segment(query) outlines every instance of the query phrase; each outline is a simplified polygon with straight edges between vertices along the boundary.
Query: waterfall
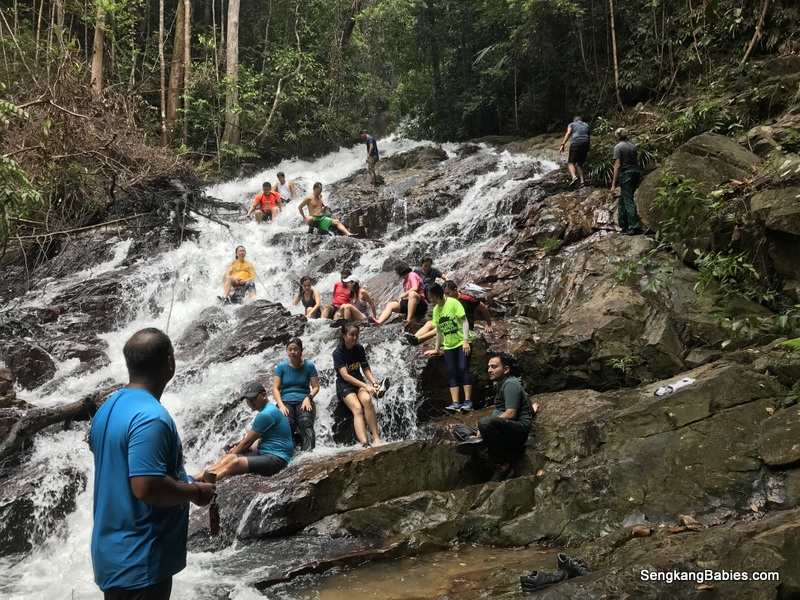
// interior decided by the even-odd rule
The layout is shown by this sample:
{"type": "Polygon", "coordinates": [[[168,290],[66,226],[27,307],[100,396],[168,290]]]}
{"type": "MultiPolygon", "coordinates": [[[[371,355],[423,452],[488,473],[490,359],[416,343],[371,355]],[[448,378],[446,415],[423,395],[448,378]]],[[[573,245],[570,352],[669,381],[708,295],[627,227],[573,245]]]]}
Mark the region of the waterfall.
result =
{"type": "MultiPolygon", "coordinates": [[[[125,281],[125,318],[115,330],[98,336],[108,345],[109,364],[93,372],[83,372],[77,359],[62,362],[53,380],[33,390],[18,391],[21,397],[37,406],[46,407],[72,402],[112,382],[128,381],[121,348],[132,333],[148,325],[165,329],[176,341],[222,293],[223,272],[233,259],[235,246],[244,245],[257,270],[257,298],[288,304],[296,293],[299,278],[310,262],[343,243],[359,245],[360,257],[350,268],[376,296],[395,297],[401,290],[397,277],[380,277],[388,258],[405,256],[409,248],[425,246],[436,259],[435,264],[466,283],[472,275],[458,269],[465,256],[478,256],[482,249],[510,230],[514,216],[512,206],[517,191],[557,166],[551,162],[481,146],[479,152],[496,158],[496,167],[479,175],[458,204],[441,218],[409,231],[407,201],[395,192],[401,217],[382,237],[386,246],[332,236],[312,245],[296,206],[316,180],[333,185],[365,169],[363,145],[338,151],[314,161],[287,160],[255,176],[209,187],[208,194],[247,207],[266,180],[274,183],[280,170],[297,186],[298,198],[272,223],[261,225],[235,218],[228,227],[203,219],[194,226],[201,232],[197,239],[184,241],[179,247],[122,267],[132,242],[118,240],[108,260],[65,279],[45,279],[16,303],[21,308],[45,307],[59,294],[101,274],[116,273],[125,281]],[[518,177],[513,173],[536,164],[533,175],[518,177]]],[[[95,598],[100,595],[93,581],[89,545],[92,523],[92,456],[85,439],[89,424],[74,424],[72,431],[46,431],[37,435],[34,448],[22,469],[37,486],[34,509],[40,523],[30,552],[0,559],[0,596],[11,599],[58,598],[70,599],[95,598]],[[66,518],[54,518],[51,513],[59,501],[57,485],[70,476],[83,488],[66,518]]],[[[200,356],[178,360],[176,375],[161,399],[175,419],[184,442],[187,471],[197,470],[217,459],[226,443],[241,437],[254,417],[240,402],[222,416],[220,408],[233,400],[247,381],[271,375],[276,363],[286,358],[283,347],[271,347],[258,354],[241,356],[227,362],[209,360],[210,347],[200,356]]],[[[378,421],[386,442],[423,436],[416,422],[416,382],[412,354],[419,351],[403,344],[399,326],[385,325],[387,333],[366,349],[375,377],[391,376],[392,386],[386,401],[377,401],[378,421]]],[[[246,586],[247,561],[233,559],[242,549],[235,546],[216,553],[190,553],[188,567],[174,578],[173,599],[204,598],[204,581],[231,587],[236,598],[264,597],[246,586]]],[[[341,452],[332,441],[332,399],[335,395],[332,356],[336,333],[325,321],[309,321],[303,336],[305,358],[314,362],[321,376],[322,388],[317,400],[317,450],[299,461],[341,452]]],[[[390,138],[378,141],[384,157],[433,143],[390,138]]],[[[315,285],[325,302],[339,276],[337,270],[319,278],[315,285]]],[[[285,561],[285,549],[270,556],[271,543],[261,545],[260,561],[285,561]]],[[[456,144],[441,146],[449,156],[445,164],[459,161],[456,144]]],[[[222,315],[231,321],[238,307],[222,306],[222,315]]],[[[290,307],[293,314],[303,314],[302,307],[290,307]]],[[[336,201],[326,197],[336,214],[336,201]]],[[[0,500],[0,517],[6,506],[0,500]]]]}

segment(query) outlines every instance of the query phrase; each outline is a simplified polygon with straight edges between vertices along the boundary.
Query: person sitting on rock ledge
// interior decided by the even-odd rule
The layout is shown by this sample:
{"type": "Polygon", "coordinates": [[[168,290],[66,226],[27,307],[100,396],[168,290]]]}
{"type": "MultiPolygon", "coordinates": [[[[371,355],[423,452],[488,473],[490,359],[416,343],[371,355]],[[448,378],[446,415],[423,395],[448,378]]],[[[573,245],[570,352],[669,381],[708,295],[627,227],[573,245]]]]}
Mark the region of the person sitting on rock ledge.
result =
{"type": "Polygon", "coordinates": [[[477,429],[466,425],[457,425],[453,430],[454,437],[462,442],[457,445],[457,452],[473,456],[486,446],[490,459],[495,463],[496,468],[489,482],[501,482],[514,476],[514,472],[509,463],[511,457],[522,452],[531,430],[532,420],[538,408],[538,404],[531,404],[519,380],[510,374],[513,363],[513,356],[504,352],[491,357],[488,364],[488,376],[495,386],[495,409],[492,416],[480,419],[477,429]]]}
{"type": "Polygon", "coordinates": [[[317,228],[326,233],[330,232],[332,226],[338,229],[343,235],[347,236],[351,235],[344,225],[338,220],[324,215],[325,206],[322,197],[322,182],[314,183],[312,193],[302,200],[298,207],[301,216],[310,228],[317,228]],[[303,210],[308,205],[309,215],[307,218],[303,210]]]}
{"type": "Polygon", "coordinates": [[[268,182],[262,183],[262,193],[258,194],[254,200],[252,205],[245,215],[244,219],[247,220],[252,212],[255,211],[256,220],[259,224],[266,220],[274,220],[280,214],[282,203],[281,198],[278,192],[272,190],[272,185],[268,182]]]}
{"type": "Polygon", "coordinates": [[[411,267],[406,264],[400,264],[394,269],[398,276],[402,278],[404,292],[397,301],[389,302],[375,322],[380,325],[387,321],[394,311],[406,315],[405,323],[409,323],[413,318],[422,319],[427,311],[428,306],[424,290],[424,284],[421,277],[412,271],[411,267]]]}
{"type": "Polygon", "coordinates": [[[240,245],[235,250],[235,259],[231,264],[224,277],[224,284],[223,299],[228,300],[232,287],[241,289],[245,293],[249,293],[249,299],[253,300],[256,294],[255,281],[255,271],[253,263],[245,260],[246,252],[245,247],[240,245]]]}
{"type": "MultiPolygon", "coordinates": [[[[289,422],[276,405],[268,403],[267,391],[260,382],[251,382],[241,395],[241,399],[246,400],[248,407],[258,412],[249,431],[242,440],[213,465],[204,469],[217,473],[216,482],[231,476],[247,473],[267,476],[276,474],[287,466],[293,455],[295,449],[289,422]],[[252,445],[258,441],[257,451],[252,453],[252,445]]],[[[196,481],[202,480],[203,471],[193,476],[196,481]]]]}
{"type": "MultiPolygon", "coordinates": [[[[484,289],[469,283],[463,290],[459,290],[455,281],[447,279],[442,285],[445,296],[457,299],[463,306],[468,322],[470,330],[474,330],[476,314],[485,321],[484,333],[492,333],[492,321],[488,309],[484,303],[474,296],[475,292],[467,293],[469,289],[478,290],[484,289]]],[[[416,333],[404,332],[404,338],[411,345],[418,345],[436,336],[436,329],[431,321],[427,321],[416,333]]]]}

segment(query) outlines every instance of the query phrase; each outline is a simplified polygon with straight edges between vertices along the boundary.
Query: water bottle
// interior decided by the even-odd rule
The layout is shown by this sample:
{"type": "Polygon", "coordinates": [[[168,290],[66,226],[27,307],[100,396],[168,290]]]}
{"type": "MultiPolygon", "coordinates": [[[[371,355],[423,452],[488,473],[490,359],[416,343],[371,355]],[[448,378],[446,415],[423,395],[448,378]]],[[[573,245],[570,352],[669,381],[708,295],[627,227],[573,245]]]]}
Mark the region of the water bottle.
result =
{"type": "MultiPolygon", "coordinates": [[[[210,531],[211,535],[215,535],[219,534],[220,526],[219,506],[216,500],[217,497],[215,493],[209,506],[209,513],[210,531]]],[[[215,483],[217,475],[214,471],[205,470],[201,480],[208,483],[215,483]]]]}

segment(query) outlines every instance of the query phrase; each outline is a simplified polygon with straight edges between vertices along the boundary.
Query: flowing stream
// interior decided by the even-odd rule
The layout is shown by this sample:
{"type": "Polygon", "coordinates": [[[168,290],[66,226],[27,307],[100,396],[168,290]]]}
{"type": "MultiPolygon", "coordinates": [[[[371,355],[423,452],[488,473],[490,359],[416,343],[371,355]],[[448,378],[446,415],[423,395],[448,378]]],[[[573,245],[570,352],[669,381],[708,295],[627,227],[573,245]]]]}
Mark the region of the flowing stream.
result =
{"type": "MultiPolygon", "coordinates": [[[[133,332],[148,326],[161,327],[176,341],[220,295],[223,270],[233,260],[235,245],[244,244],[257,269],[257,298],[288,304],[295,294],[298,281],[309,261],[308,235],[295,206],[317,180],[328,185],[343,180],[364,169],[364,147],[341,150],[314,161],[288,160],[256,176],[211,187],[207,194],[248,206],[265,180],[274,181],[277,171],[284,171],[297,187],[298,199],[271,224],[258,226],[254,221],[235,220],[227,228],[206,219],[198,223],[199,238],[139,262],[125,272],[127,315],[117,329],[100,337],[108,343],[109,365],[90,373],[80,372],[78,359],[62,362],[53,380],[34,390],[18,390],[20,397],[42,408],[74,401],[113,381],[127,381],[121,347],[133,332]]],[[[86,441],[87,424],[75,424],[71,430],[40,433],[23,468],[34,487],[34,511],[41,526],[32,552],[0,559],[0,597],[11,599],[73,599],[101,597],[93,581],[89,549],[91,522],[93,460],[86,441]],[[78,495],[75,509],[64,519],[53,518],[51,511],[58,499],[65,472],[85,473],[87,485],[78,495]]],[[[453,211],[410,232],[403,224],[391,226],[383,237],[384,246],[329,236],[314,251],[318,257],[334,244],[363,244],[358,263],[348,265],[377,297],[384,291],[394,297],[400,289],[398,278],[379,278],[387,259],[405,257],[408,248],[427,246],[441,269],[469,282],[470,274],[458,272],[459,260],[477,252],[510,229],[513,217],[511,206],[516,190],[531,181],[512,178],[508,173],[534,163],[541,165],[534,180],[557,165],[525,155],[513,155],[482,146],[479,153],[496,156],[496,168],[479,176],[453,211]],[[372,289],[370,282],[392,281],[388,290],[372,289]]],[[[224,432],[206,417],[235,397],[244,383],[269,373],[286,356],[282,347],[275,347],[220,364],[201,357],[179,361],[175,378],[161,400],[175,418],[184,441],[191,435],[205,441],[187,448],[186,462],[189,473],[215,460],[226,443],[247,429],[253,414],[238,404],[226,415],[231,425],[224,432]]],[[[255,571],[280,565],[289,568],[309,552],[301,535],[248,548],[235,545],[217,553],[189,553],[188,568],[176,576],[172,598],[187,599],[209,597],[204,590],[208,581],[233,590],[231,598],[292,597],[287,591],[259,592],[249,585],[255,571]]],[[[391,402],[378,403],[378,419],[386,442],[421,437],[416,419],[416,382],[397,328],[398,333],[367,348],[375,376],[392,375],[391,402]]],[[[326,321],[310,321],[304,333],[305,355],[324,376],[317,410],[317,456],[343,451],[332,442],[331,399],[334,395],[331,354],[337,333],[326,321]]],[[[99,275],[119,270],[132,242],[118,241],[109,260],[68,278],[45,280],[18,302],[21,307],[44,307],[61,292],[99,275]]],[[[431,143],[388,138],[379,142],[384,157],[431,143]]],[[[338,277],[338,269],[315,282],[325,304],[338,277]]],[[[444,145],[449,164],[459,160],[457,145],[444,145]]],[[[336,216],[336,197],[326,197],[336,216]]],[[[232,314],[238,307],[225,307],[226,314],[232,314]]],[[[382,194],[400,194],[389,187],[382,194]]],[[[302,314],[301,307],[291,307],[292,312],[302,314]]],[[[406,210],[403,203],[394,210],[406,210]]]]}

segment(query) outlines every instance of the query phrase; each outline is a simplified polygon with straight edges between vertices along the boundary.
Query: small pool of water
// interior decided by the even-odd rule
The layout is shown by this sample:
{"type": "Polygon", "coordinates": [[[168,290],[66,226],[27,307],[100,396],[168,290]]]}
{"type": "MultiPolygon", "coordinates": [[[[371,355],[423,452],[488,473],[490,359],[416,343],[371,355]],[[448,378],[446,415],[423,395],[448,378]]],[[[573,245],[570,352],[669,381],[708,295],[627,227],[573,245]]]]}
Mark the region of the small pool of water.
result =
{"type": "Polygon", "coordinates": [[[385,562],[373,562],[355,568],[342,570],[313,581],[297,582],[274,596],[268,589],[265,593],[267,597],[280,597],[298,600],[416,600],[438,598],[469,600],[481,598],[517,598],[520,594],[519,577],[535,569],[556,571],[556,549],[536,549],[528,548],[512,550],[466,545],[448,551],[429,553],[414,557],[385,562]]]}

